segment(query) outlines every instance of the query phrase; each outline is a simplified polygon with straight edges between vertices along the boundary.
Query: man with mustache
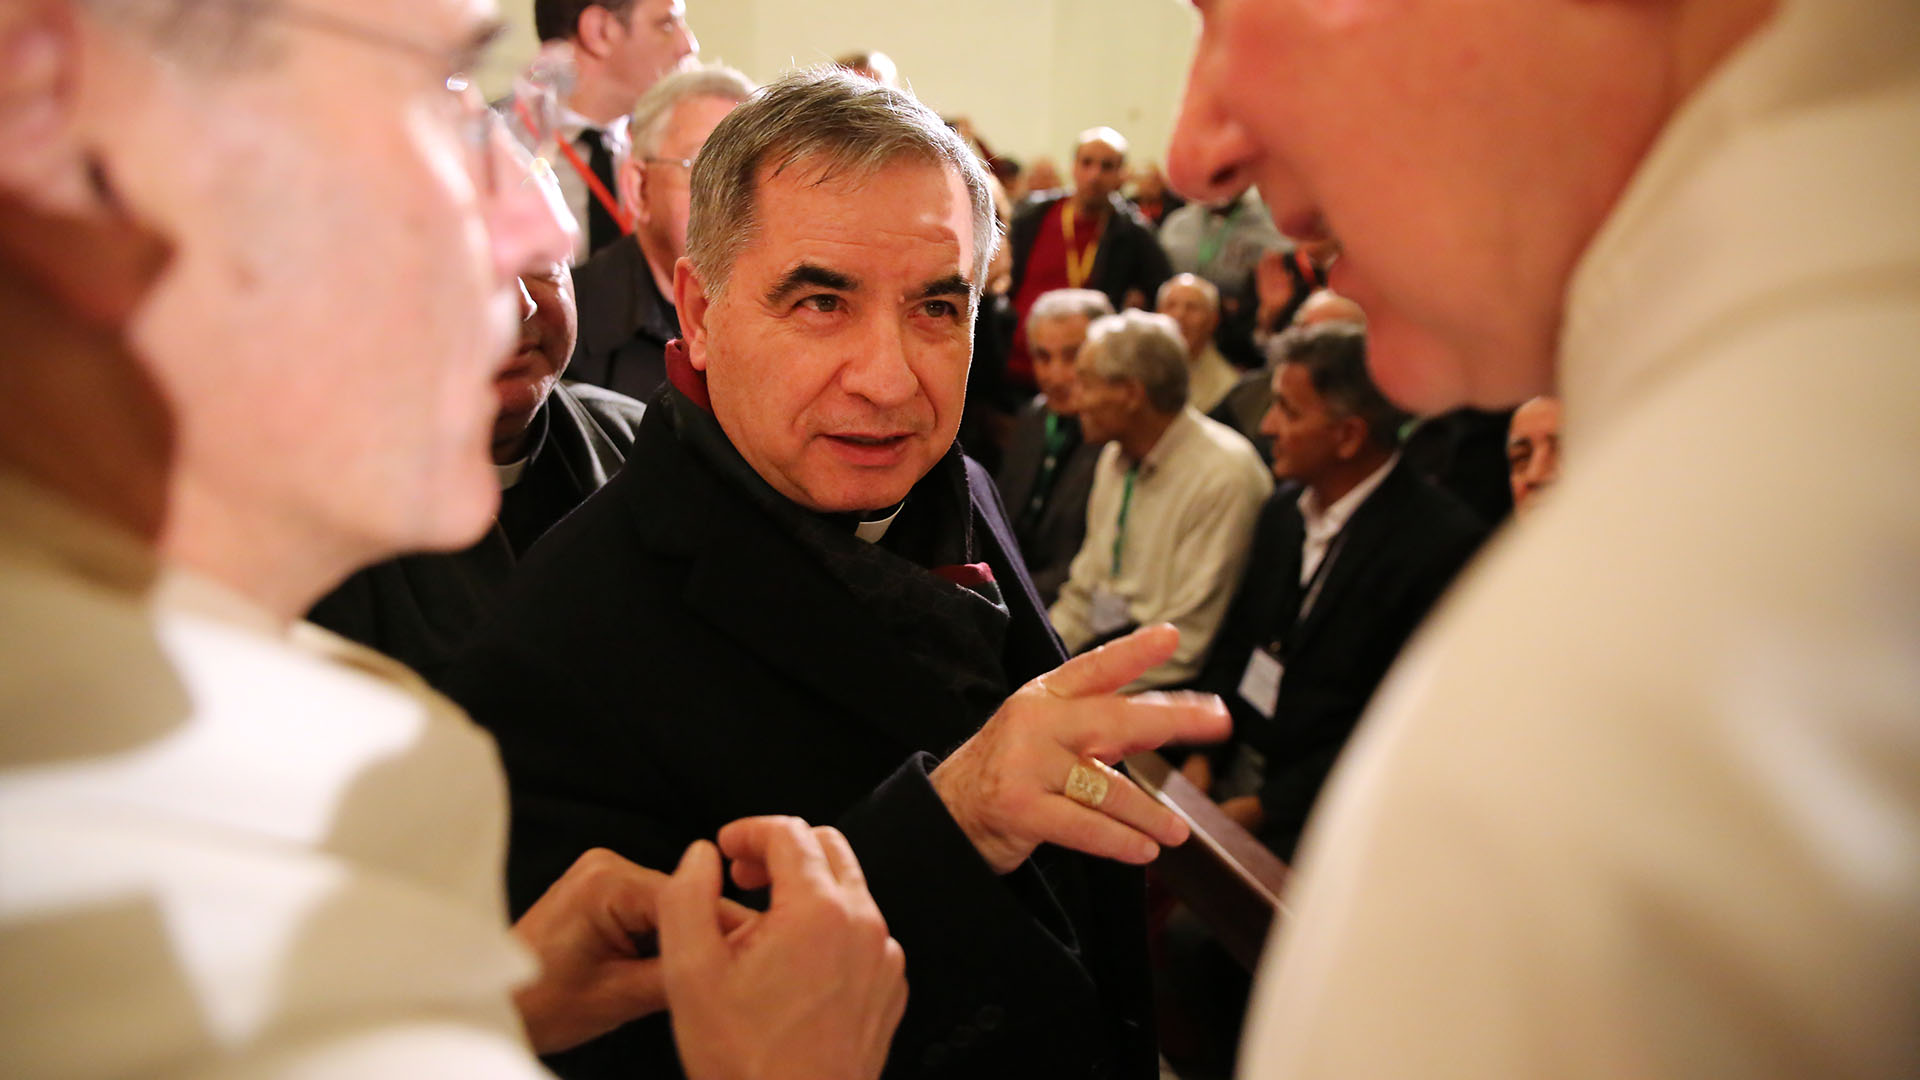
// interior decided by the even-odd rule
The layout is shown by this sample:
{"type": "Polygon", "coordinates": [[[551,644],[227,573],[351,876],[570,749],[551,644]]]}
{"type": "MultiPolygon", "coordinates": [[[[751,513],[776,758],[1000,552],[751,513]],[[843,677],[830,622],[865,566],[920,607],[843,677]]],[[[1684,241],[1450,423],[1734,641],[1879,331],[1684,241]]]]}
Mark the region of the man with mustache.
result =
{"type": "MultiPolygon", "coordinates": [[[[1033,592],[990,479],[955,446],[981,284],[998,237],[986,170],[961,138],[912,97],[848,72],[828,69],[790,74],[729,114],[711,133],[695,166],[687,251],[674,282],[686,343],[668,352],[669,385],[647,410],[626,470],[543,540],[448,685],[499,738],[515,799],[508,886],[515,905],[532,901],[580,851],[603,845],[639,861],[657,861],[744,812],[782,812],[841,828],[890,927],[910,957],[912,994],[888,1061],[893,1076],[1060,1074],[1155,1077],[1140,865],[1186,835],[1177,818],[1108,766],[1126,754],[1177,737],[1220,738],[1228,723],[1218,699],[1168,695],[1123,700],[1111,693],[1174,651],[1176,633],[1158,626],[1068,664],[1033,592]]],[[[665,1028],[643,1021],[553,1063],[566,1076],[630,1076],[673,1065],[665,1028]]]]}
{"type": "Polygon", "coordinates": [[[1250,1077],[1909,1077],[1920,1073],[1920,857],[1920,500],[1920,382],[1913,365],[1920,306],[1920,6],[1899,0],[1198,0],[1203,24],[1174,150],[1175,185],[1202,199],[1254,180],[1287,233],[1338,238],[1331,285],[1366,308],[1376,383],[1415,411],[1504,407],[1550,392],[1566,403],[1565,466],[1554,489],[1467,574],[1383,684],[1305,834],[1287,908],[1255,996],[1242,1064],[1250,1077]]]}

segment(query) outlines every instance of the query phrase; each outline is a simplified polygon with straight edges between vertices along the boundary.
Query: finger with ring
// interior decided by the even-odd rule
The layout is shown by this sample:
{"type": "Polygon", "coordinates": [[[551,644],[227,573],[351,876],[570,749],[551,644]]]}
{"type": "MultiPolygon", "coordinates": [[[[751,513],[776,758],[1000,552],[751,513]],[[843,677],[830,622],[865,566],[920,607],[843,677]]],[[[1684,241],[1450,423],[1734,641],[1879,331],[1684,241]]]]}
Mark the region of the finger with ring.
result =
{"type": "Polygon", "coordinates": [[[1112,770],[1097,760],[1082,758],[1074,763],[1068,772],[1063,791],[1067,797],[1089,808],[1098,809],[1106,799],[1110,787],[1112,770]]]}

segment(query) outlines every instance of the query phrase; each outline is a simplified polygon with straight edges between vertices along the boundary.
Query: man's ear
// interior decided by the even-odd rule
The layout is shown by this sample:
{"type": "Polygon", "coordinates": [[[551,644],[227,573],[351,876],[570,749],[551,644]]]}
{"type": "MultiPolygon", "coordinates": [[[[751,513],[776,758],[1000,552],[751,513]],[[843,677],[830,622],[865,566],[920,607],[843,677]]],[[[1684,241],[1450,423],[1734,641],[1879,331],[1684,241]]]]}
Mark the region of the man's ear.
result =
{"type": "Polygon", "coordinates": [[[645,224],[648,220],[643,197],[647,179],[648,165],[638,157],[630,157],[622,163],[615,177],[617,199],[621,208],[636,225],[645,224]]]}
{"type": "Polygon", "coordinates": [[[676,261],[674,272],[674,286],[675,304],[683,336],[687,345],[690,364],[697,370],[705,372],[707,368],[709,339],[705,320],[712,304],[705,288],[689,258],[683,257],[676,261]]]}
{"type": "Polygon", "coordinates": [[[1351,460],[1358,457],[1365,449],[1371,437],[1371,433],[1368,423],[1357,415],[1347,415],[1336,421],[1336,454],[1342,460],[1351,460]]]}
{"type": "Polygon", "coordinates": [[[70,0],[30,0],[0,7],[0,148],[0,190],[20,202],[74,217],[90,213],[98,200],[92,163],[77,115],[77,86],[82,50],[79,16],[70,0]]]}
{"type": "Polygon", "coordinates": [[[604,58],[612,51],[615,35],[623,32],[626,28],[621,19],[605,7],[598,4],[590,4],[582,9],[576,20],[573,43],[575,48],[597,59],[604,58]]]}

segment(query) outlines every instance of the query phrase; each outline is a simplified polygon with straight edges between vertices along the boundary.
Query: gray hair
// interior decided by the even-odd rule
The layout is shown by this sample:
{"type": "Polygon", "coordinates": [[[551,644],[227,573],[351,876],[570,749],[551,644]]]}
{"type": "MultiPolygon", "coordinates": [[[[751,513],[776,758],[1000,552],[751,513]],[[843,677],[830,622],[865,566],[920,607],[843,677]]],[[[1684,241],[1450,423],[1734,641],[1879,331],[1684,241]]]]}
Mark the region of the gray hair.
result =
{"type": "Polygon", "coordinates": [[[692,171],[687,254],[711,298],[721,295],[736,258],[758,232],[755,203],[762,172],[770,176],[804,162],[824,165],[822,180],[842,174],[861,179],[904,159],[952,168],[963,181],[972,202],[975,255],[971,291],[978,298],[1001,234],[986,170],[964,140],[912,96],[831,66],[789,72],[728,115],[709,137],[692,171]]]}
{"type": "Polygon", "coordinates": [[[1313,387],[1335,415],[1359,417],[1367,426],[1371,443],[1388,451],[1399,446],[1403,429],[1412,416],[1386,399],[1369,376],[1366,360],[1366,329],[1354,322],[1336,321],[1289,329],[1273,338],[1268,345],[1268,357],[1273,364],[1298,363],[1306,368],[1313,387]]]}
{"type": "Polygon", "coordinates": [[[745,74],[733,68],[719,65],[700,65],[675,72],[661,79],[640,98],[632,115],[630,127],[634,157],[643,158],[655,153],[681,102],[699,98],[712,98],[741,103],[752,98],[755,86],[745,74]]]}
{"type": "Polygon", "coordinates": [[[1113,304],[1105,294],[1096,290],[1068,288],[1048,291],[1036,299],[1029,310],[1025,322],[1026,331],[1031,335],[1034,325],[1044,321],[1082,316],[1090,321],[1114,314],[1113,304]]]}
{"type": "Polygon", "coordinates": [[[1163,306],[1169,293],[1173,288],[1182,286],[1195,288],[1204,296],[1215,313],[1220,312],[1220,300],[1219,289],[1213,282],[1202,276],[1190,273],[1181,273],[1168,278],[1159,288],[1156,295],[1156,306],[1163,306]]]}
{"type": "Polygon", "coordinates": [[[1096,374],[1110,381],[1134,380],[1140,382],[1152,407],[1163,415],[1181,411],[1188,399],[1188,352],[1182,333],[1172,317],[1136,310],[1130,310],[1100,318],[1091,323],[1081,353],[1096,374]]]}

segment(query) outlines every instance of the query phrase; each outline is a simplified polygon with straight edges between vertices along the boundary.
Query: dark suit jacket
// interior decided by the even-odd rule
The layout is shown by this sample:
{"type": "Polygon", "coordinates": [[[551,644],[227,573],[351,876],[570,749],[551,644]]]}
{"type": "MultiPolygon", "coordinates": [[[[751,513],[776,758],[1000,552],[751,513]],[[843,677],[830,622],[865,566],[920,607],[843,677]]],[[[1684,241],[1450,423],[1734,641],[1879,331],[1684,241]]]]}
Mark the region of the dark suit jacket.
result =
{"type": "MultiPolygon", "coordinates": [[[[906,952],[911,998],[890,1058],[889,1076],[1057,1075],[1154,1077],[1156,1069],[1144,944],[1143,876],[1136,870],[1047,848],[1007,877],[993,875],[952,820],[926,777],[933,764],[985,721],[929,677],[823,564],[728,478],[680,441],[666,390],[651,403],[628,469],[548,536],[528,559],[497,621],[457,668],[449,692],[498,737],[513,796],[509,889],[515,911],[523,909],[585,849],[605,845],[647,866],[673,867],[688,844],[741,816],[779,812],[840,826],[857,852],[876,900],[906,952]]],[[[988,478],[969,462],[977,556],[990,565],[1012,613],[1003,651],[1004,676],[1013,686],[1059,663],[1063,654],[1031,591],[988,478]]],[[[551,1063],[568,1076],[677,1076],[664,1018],[639,1022],[551,1063]]]]}
{"type": "Polygon", "coordinates": [[[1266,755],[1266,775],[1260,796],[1267,819],[1261,836],[1284,857],[1290,857],[1316,795],[1374,691],[1415,628],[1485,537],[1484,526],[1462,503],[1415,475],[1403,460],[1351,517],[1307,619],[1293,626],[1302,597],[1299,575],[1304,524],[1297,506],[1298,486],[1287,485],[1272,495],[1257,524],[1249,568],[1216,637],[1198,684],[1226,699],[1235,722],[1235,741],[1244,740],[1266,755]],[[1284,638],[1285,671],[1273,720],[1263,718],[1237,691],[1253,650],[1284,638]]]}
{"type": "MultiPolygon", "coordinates": [[[[1116,193],[1109,197],[1111,209],[1085,286],[1105,293],[1117,309],[1123,308],[1128,290],[1138,290],[1144,295],[1148,309],[1153,307],[1157,290],[1171,275],[1171,266],[1152,228],[1132,205],[1116,193]]],[[[1013,262],[1009,296],[1018,296],[1038,230],[1052,206],[1068,197],[1064,192],[1050,192],[1043,198],[1025,200],[1015,214],[1008,233],[1013,262]]]]}
{"type": "Polygon", "coordinates": [[[672,298],[661,296],[636,238],[626,237],[601,249],[573,272],[579,318],[579,333],[566,378],[610,389],[646,401],[666,380],[663,347],[681,333],[672,298]]]}
{"type": "MultiPolygon", "coordinates": [[[[1086,530],[1086,507],[1101,446],[1078,440],[1057,469],[1053,485],[1038,518],[1031,527],[1016,526],[1016,537],[1043,607],[1050,607],[1068,576],[1071,562],[1083,543],[1086,530]]],[[[1035,397],[1015,415],[1013,430],[996,481],[1002,499],[1015,523],[1022,522],[1046,454],[1045,420],[1047,409],[1043,397],[1035,397]]]]}
{"type": "Polygon", "coordinates": [[[314,606],[308,620],[406,663],[430,682],[438,684],[461,647],[491,616],[521,555],[549,528],[607,482],[622,467],[643,414],[642,403],[599,387],[558,385],[534,421],[532,451],[519,483],[504,493],[501,511],[486,535],[473,546],[460,552],[405,555],[356,572],[314,606]]]}

